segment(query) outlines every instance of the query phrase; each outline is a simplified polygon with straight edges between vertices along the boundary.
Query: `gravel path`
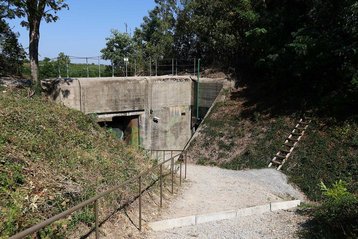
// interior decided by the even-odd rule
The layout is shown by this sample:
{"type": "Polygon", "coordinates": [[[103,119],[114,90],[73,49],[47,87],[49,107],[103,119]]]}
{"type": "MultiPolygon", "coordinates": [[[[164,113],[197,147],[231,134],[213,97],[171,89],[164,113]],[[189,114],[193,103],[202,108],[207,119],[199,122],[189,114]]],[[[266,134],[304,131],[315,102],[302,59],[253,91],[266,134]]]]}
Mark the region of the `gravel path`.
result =
{"type": "Polygon", "coordinates": [[[291,211],[281,211],[278,212],[256,215],[229,220],[213,222],[186,227],[172,229],[170,230],[158,232],[152,232],[149,238],[152,239],[191,239],[195,238],[202,239],[255,239],[261,238],[270,239],[289,239],[298,238],[297,232],[301,224],[305,222],[306,218],[298,215],[291,211]]]}
{"type": "MultiPolygon", "coordinates": [[[[273,169],[267,169],[240,171],[220,169],[221,168],[193,165],[188,165],[188,177],[182,192],[172,202],[168,208],[163,210],[159,220],[230,210],[266,204],[270,202],[298,199],[304,201],[305,197],[302,193],[287,183],[287,177],[282,173],[273,169]]],[[[279,212],[234,219],[232,220],[208,223],[195,226],[174,229],[163,232],[150,232],[148,238],[261,238],[292,238],[300,222],[305,219],[292,212],[279,212]]]]}

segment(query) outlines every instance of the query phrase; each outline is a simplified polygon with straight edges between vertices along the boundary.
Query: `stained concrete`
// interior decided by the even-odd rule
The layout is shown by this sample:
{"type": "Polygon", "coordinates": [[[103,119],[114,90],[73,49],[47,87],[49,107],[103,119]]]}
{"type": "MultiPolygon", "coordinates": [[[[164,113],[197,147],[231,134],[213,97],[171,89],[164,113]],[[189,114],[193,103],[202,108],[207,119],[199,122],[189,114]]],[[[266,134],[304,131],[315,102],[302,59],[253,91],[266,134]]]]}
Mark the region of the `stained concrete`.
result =
{"type": "MultiPolygon", "coordinates": [[[[167,149],[180,150],[185,146],[192,134],[192,120],[194,116],[191,109],[195,109],[196,99],[196,79],[184,76],[162,76],[158,77],[139,77],[117,78],[84,78],[61,80],[52,94],[53,99],[71,108],[79,110],[87,114],[96,114],[99,120],[110,120],[114,117],[128,115],[139,115],[139,141],[142,148],[151,149],[169,150],[167,149]]],[[[200,79],[199,98],[199,107],[208,109],[216,98],[223,85],[223,80],[204,79],[200,79]]]]}

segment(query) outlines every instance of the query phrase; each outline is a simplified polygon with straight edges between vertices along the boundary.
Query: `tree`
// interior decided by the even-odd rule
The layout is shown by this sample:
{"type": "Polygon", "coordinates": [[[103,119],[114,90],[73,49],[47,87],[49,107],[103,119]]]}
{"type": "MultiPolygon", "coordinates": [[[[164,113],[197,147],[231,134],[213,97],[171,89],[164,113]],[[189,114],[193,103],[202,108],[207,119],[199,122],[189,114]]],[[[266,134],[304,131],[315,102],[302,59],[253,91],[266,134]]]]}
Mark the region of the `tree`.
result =
{"type": "Polygon", "coordinates": [[[134,39],[138,48],[144,53],[146,57],[159,58],[157,57],[165,56],[169,57],[173,55],[174,43],[174,36],[176,21],[176,16],[179,10],[177,0],[155,0],[156,5],[154,9],[149,12],[149,16],[145,16],[141,25],[141,27],[135,30],[134,39]]]}
{"type": "Polygon", "coordinates": [[[58,20],[57,12],[64,8],[68,9],[68,5],[62,0],[5,0],[9,5],[14,7],[12,12],[18,17],[25,17],[25,20],[21,21],[21,25],[27,27],[29,30],[29,53],[31,72],[32,77],[33,85],[38,85],[38,54],[40,35],[40,25],[43,18],[47,23],[54,22],[58,20]]]}
{"type": "Polygon", "coordinates": [[[61,74],[66,71],[67,67],[70,63],[70,59],[69,56],[66,55],[62,52],[61,51],[58,55],[57,60],[58,74],[61,78],[61,74]]]}
{"type": "Polygon", "coordinates": [[[117,30],[111,30],[111,34],[110,37],[106,38],[106,47],[101,50],[102,55],[103,59],[107,60],[111,60],[114,65],[119,65],[121,61],[122,62],[123,62],[123,58],[127,57],[131,57],[134,51],[132,38],[126,33],[122,33],[117,30]]]}
{"type": "Polygon", "coordinates": [[[40,77],[43,79],[51,78],[52,77],[56,77],[56,76],[58,73],[54,64],[54,62],[51,62],[51,59],[47,57],[45,57],[42,61],[42,67],[40,69],[40,77]]]}
{"type": "Polygon", "coordinates": [[[4,20],[0,20],[0,76],[15,75],[19,75],[20,73],[19,69],[23,62],[25,58],[25,52],[22,46],[18,42],[17,35],[12,31],[8,25],[4,20]]]}

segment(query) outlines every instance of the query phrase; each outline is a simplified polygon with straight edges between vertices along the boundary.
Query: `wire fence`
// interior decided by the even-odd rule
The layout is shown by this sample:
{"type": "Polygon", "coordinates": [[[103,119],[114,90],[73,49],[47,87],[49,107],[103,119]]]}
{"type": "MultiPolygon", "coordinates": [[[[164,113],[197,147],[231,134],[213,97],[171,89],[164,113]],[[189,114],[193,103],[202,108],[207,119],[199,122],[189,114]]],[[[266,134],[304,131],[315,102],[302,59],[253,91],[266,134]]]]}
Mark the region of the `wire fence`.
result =
{"type": "Polygon", "coordinates": [[[88,57],[66,56],[66,59],[55,58],[40,62],[39,66],[41,78],[61,78],[86,77],[90,78],[97,77],[119,77],[142,76],[182,75],[196,75],[197,59],[158,58],[151,58],[153,57],[145,58],[141,57],[135,58],[124,58],[120,60],[112,61],[106,60],[99,56],[88,57]]]}

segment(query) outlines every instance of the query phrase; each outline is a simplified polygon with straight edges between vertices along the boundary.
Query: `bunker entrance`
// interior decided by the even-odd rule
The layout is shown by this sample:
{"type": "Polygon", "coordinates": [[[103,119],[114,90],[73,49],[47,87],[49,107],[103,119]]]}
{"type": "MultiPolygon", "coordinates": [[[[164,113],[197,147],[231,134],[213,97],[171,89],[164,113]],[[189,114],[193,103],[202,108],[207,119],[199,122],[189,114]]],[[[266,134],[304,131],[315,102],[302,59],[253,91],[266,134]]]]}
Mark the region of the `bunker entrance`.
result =
{"type": "Polygon", "coordinates": [[[100,122],[99,121],[100,126],[108,128],[118,139],[122,140],[128,144],[131,145],[139,146],[140,144],[139,118],[139,115],[134,115],[130,116],[117,116],[113,117],[110,121],[100,122]]]}

